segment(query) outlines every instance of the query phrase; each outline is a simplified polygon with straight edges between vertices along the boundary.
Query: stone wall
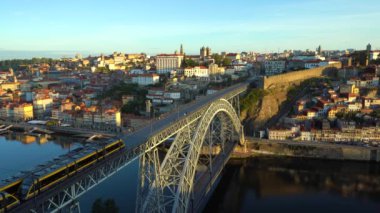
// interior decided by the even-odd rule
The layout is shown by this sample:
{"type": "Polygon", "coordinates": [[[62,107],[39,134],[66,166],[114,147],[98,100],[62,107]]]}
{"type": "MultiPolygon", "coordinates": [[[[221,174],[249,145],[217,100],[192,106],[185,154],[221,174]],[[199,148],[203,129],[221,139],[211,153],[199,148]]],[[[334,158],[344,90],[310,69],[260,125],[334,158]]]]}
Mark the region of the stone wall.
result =
{"type": "Polygon", "coordinates": [[[251,138],[246,138],[247,143],[247,147],[236,146],[233,156],[237,158],[242,157],[248,157],[253,155],[262,154],[277,155],[282,156],[303,157],[323,159],[342,160],[373,161],[378,162],[380,161],[380,149],[378,148],[342,145],[339,145],[324,143],[303,142],[285,141],[277,141],[263,140],[251,138]]]}
{"type": "Polygon", "coordinates": [[[336,62],[338,63],[331,64],[327,66],[311,69],[299,71],[296,71],[278,75],[266,77],[263,78],[263,84],[262,82],[263,89],[267,89],[273,87],[273,86],[286,85],[284,86],[291,84],[295,82],[300,82],[311,78],[324,76],[329,74],[330,71],[334,69],[340,69],[342,65],[340,62],[336,62]]]}

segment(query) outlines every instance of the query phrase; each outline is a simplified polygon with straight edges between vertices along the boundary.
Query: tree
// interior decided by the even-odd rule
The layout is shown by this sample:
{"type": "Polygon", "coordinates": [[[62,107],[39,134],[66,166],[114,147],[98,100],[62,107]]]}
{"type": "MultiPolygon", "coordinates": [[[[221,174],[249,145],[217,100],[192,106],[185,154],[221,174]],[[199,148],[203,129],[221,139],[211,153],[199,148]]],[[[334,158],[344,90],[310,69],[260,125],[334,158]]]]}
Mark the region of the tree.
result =
{"type": "Polygon", "coordinates": [[[117,207],[116,202],[112,199],[107,199],[104,203],[101,198],[97,198],[99,199],[96,199],[92,206],[92,213],[117,213],[119,212],[119,208],[117,207]]]}
{"type": "Polygon", "coordinates": [[[104,206],[102,201],[103,200],[99,198],[97,199],[96,199],[92,206],[92,213],[101,213],[105,212],[104,206]]]}
{"type": "Polygon", "coordinates": [[[119,212],[119,208],[117,207],[116,203],[113,199],[109,199],[107,200],[106,200],[104,204],[106,212],[109,213],[117,213],[119,212]]]}
{"type": "Polygon", "coordinates": [[[131,113],[139,115],[137,114],[139,114],[139,110],[143,107],[141,105],[143,104],[137,100],[132,100],[134,101],[130,101],[122,107],[121,111],[124,113],[131,113]]]}
{"type": "Polygon", "coordinates": [[[242,112],[244,111],[248,112],[249,117],[253,117],[257,109],[257,107],[260,101],[267,93],[265,90],[256,88],[252,88],[254,89],[250,89],[248,93],[241,99],[240,100],[240,108],[242,112]]]}
{"type": "Polygon", "coordinates": [[[221,55],[217,54],[213,54],[212,57],[214,60],[216,65],[217,64],[221,66],[222,65],[223,57],[221,55]]]}
{"type": "Polygon", "coordinates": [[[182,66],[183,68],[190,67],[199,66],[199,63],[198,63],[191,59],[184,59],[182,62],[182,66]]]}
{"type": "Polygon", "coordinates": [[[374,117],[375,118],[380,118],[380,110],[379,109],[377,110],[373,110],[375,111],[371,112],[370,116],[374,117]]]}
{"type": "Polygon", "coordinates": [[[228,66],[231,65],[232,62],[231,59],[227,58],[224,58],[222,62],[223,67],[224,66],[228,66]]]}

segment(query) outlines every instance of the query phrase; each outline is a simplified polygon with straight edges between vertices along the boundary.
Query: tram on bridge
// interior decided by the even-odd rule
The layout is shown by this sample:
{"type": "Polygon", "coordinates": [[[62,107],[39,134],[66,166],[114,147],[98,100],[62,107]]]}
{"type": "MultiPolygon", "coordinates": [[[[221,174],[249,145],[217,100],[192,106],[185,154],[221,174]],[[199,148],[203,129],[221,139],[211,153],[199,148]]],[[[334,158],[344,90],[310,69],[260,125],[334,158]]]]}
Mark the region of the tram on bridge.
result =
{"type": "Polygon", "coordinates": [[[125,149],[125,143],[121,140],[117,140],[113,139],[113,140],[95,142],[76,149],[49,162],[47,164],[38,166],[33,171],[24,172],[20,175],[6,180],[2,183],[0,183],[0,213],[6,212],[17,206],[21,203],[34,197],[70,177],[75,175],[83,170],[88,169],[92,166],[105,159],[109,156],[125,149]]]}

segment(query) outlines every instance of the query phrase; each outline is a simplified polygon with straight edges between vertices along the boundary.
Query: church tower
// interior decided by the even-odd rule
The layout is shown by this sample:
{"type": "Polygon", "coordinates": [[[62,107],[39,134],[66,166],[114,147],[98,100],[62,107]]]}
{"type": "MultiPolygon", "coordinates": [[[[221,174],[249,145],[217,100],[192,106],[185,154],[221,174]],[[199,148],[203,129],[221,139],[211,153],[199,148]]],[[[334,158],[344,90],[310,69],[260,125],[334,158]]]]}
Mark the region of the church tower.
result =
{"type": "Polygon", "coordinates": [[[200,49],[200,56],[201,58],[205,58],[207,56],[206,49],[204,46],[200,49]]]}
{"type": "Polygon", "coordinates": [[[184,51],[182,43],[180,46],[180,54],[183,55],[184,55],[184,51]]]}
{"type": "Polygon", "coordinates": [[[365,65],[368,66],[370,59],[371,50],[372,50],[371,44],[368,44],[366,50],[366,60],[365,65]]]}
{"type": "Polygon", "coordinates": [[[366,49],[368,53],[370,52],[372,48],[371,49],[371,44],[368,44],[367,47],[367,49],[366,49]]]}

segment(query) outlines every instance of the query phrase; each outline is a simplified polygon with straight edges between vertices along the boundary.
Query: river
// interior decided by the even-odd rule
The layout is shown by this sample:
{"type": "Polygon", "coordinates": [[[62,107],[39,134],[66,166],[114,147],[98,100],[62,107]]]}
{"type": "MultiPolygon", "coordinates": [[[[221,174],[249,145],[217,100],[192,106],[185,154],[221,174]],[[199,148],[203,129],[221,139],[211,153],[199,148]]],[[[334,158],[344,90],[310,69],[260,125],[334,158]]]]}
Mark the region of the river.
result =
{"type": "Polygon", "coordinates": [[[218,186],[215,191],[204,212],[319,212],[380,212],[380,165],[373,163],[367,163],[347,161],[333,161],[297,158],[271,157],[257,157],[244,160],[231,160],[227,166],[218,186]]]}
{"type": "MultiPolygon", "coordinates": [[[[295,158],[273,157],[257,157],[243,160],[231,160],[228,164],[214,193],[204,212],[322,212],[380,212],[380,165],[368,163],[318,160],[295,158]]],[[[15,174],[19,171],[30,169],[55,157],[81,145],[82,140],[64,136],[42,137],[26,136],[19,133],[13,133],[5,136],[0,136],[0,180],[15,174]]],[[[100,197],[104,200],[113,199],[121,212],[134,212],[138,179],[138,161],[135,161],[110,178],[99,185],[83,196],[79,200],[82,212],[90,212],[94,201],[100,197]]]]}

